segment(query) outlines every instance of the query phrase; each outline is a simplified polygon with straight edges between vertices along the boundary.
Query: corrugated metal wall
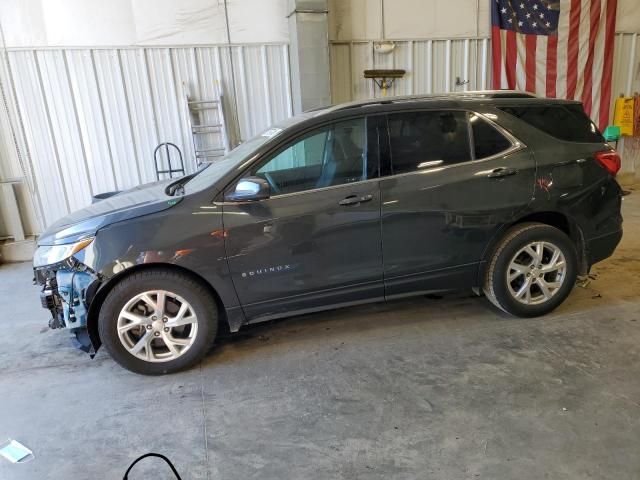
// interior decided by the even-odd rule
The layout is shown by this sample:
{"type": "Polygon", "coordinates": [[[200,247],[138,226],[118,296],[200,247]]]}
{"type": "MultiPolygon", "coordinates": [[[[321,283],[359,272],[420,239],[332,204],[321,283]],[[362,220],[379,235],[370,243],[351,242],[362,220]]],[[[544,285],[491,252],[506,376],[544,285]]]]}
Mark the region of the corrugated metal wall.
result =
{"type": "MultiPolygon", "coordinates": [[[[17,142],[18,156],[43,227],[67,213],[90,203],[91,196],[106,191],[128,188],[154,179],[153,150],[158,143],[168,141],[178,144],[185,154],[188,172],[195,168],[185,100],[185,87],[198,100],[213,99],[221,90],[225,96],[227,118],[233,137],[249,138],[272,123],[290,115],[292,110],[288,54],[288,46],[284,44],[157,48],[9,50],[5,52],[0,72],[15,138],[5,134],[4,142],[17,142]]],[[[398,41],[392,54],[376,54],[370,41],[336,42],[331,43],[333,103],[380,96],[380,91],[361,73],[367,68],[405,68],[408,74],[396,83],[388,94],[397,95],[484,89],[491,86],[490,39],[477,37],[464,39],[433,39],[398,41]]],[[[620,34],[616,36],[613,95],[640,91],[640,76],[636,70],[640,59],[638,34],[620,34]]]]}
{"type": "MultiPolygon", "coordinates": [[[[403,79],[398,80],[388,94],[394,95],[438,93],[491,88],[491,46],[489,38],[477,37],[478,38],[396,41],[396,48],[389,54],[374,53],[373,41],[333,42],[331,46],[332,76],[332,95],[335,103],[381,96],[379,89],[375,88],[372,81],[363,78],[364,69],[397,68],[405,69],[407,73],[403,79]],[[461,86],[457,82],[458,78],[462,82],[468,81],[461,86]]],[[[640,35],[632,33],[617,33],[616,38],[613,72],[613,91],[614,97],[621,93],[629,95],[640,90],[640,74],[637,70],[640,59],[640,35]]]]}
{"type": "Polygon", "coordinates": [[[292,110],[287,44],[268,44],[178,48],[64,49],[26,50],[10,50],[6,52],[0,80],[6,88],[12,124],[19,137],[17,141],[26,174],[32,179],[36,206],[40,213],[42,226],[46,226],[65,214],[90,203],[92,195],[107,191],[124,189],[155,180],[153,150],[160,142],[173,142],[184,152],[187,172],[196,169],[185,95],[187,90],[195,100],[212,100],[220,93],[224,95],[231,140],[248,139],[272,123],[290,115],[292,110]]]}
{"type": "Polygon", "coordinates": [[[363,70],[368,69],[383,69],[398,68],[405,69],[407,73],[404,78],[397,80],[388,94],[395,95],[423,94],[482,89],[489,88],[491,83],[490,54],[490,42],[488,38],[469,38],[465,39],[449,39],[397,41],[393,52],[386,54],[375,53],[372,41],[337,42],[331,43],[332,79],[332,96],[335,103],[381,96],[379,89],[375,88],[372,81],[363,78],[363,70]]]}
{"type": "Polygon", "coordinates": [[[618,33],[615,39],[612,93],[616,97],[621,94],[629,96],[640,91],[640,32],[638,33],[618,33]]]}
{"type": "MultiPolygon", "coordinates": [[[[363,78],[364,69],[399,68],[407,70],[405,77],[396,81],[388,94],[395,95],[440,93],[491,88],[491,38],[475,37],[463,39],[432,39],[396,41],[394,50],[387,54],[375,53],[373,41],[336,41],[331,43],[332,89],[333,103],[379,97],[381,93],[372,80],[363,78]]],[[[629,96],[640,91],[640,33],[616,33],[613,73],[611,120],[613,116],[613,102],[620,93],[629,96]]],[[[622,172],[631,175],[640,168],[640,140],[626,137],[617,145],[623,156],[622,172]]]]}
{"type": "MultiPolygon", "coordinates": [[[[640,92],[640,33],[620,33],[616,35],[612,94],[614,98],[620,95],[631,96],[640,92]]],[[[618,178],[629,184],[640,179],[640,137],[624,137],[617,147],[622,157],[622,167],[618,178]]]]}

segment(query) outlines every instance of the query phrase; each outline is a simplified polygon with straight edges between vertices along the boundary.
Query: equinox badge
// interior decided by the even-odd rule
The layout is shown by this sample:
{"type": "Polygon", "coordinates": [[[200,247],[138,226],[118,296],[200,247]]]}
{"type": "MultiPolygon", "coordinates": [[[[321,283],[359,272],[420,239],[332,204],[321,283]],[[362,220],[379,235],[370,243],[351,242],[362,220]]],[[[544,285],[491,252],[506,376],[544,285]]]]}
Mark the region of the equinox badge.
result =
{"type": "Polygon", "coordinates": [[[263,275],[271,273],[278,273],[293,269],[292,265],[286,264],[284,265],[280,265],[261,268],[253,270],[246,272],[242,272],[241,275],[243,278],[248,277],[263,275]]]}

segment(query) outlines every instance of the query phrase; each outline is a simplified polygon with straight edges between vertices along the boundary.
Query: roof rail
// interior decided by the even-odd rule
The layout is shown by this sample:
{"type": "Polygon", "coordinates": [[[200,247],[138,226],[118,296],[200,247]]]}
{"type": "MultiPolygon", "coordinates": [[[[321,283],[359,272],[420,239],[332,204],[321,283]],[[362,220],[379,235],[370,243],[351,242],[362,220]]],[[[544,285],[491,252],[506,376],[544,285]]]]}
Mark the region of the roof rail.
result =
{"type": "Polygon", "coordinates": [[[441,100],[451,98],[455,98],[462,99],[467,98],[471,99],[494,98],[538,98],[532,93],[514,90],[482,90],[480,91],[472,91],[429,94],[405,96],[383,97],[349,102],[328,107],[324,109],[318,110],[318,115],[338,111],[369,106],[397,103],[426,100],[441,100]]]}

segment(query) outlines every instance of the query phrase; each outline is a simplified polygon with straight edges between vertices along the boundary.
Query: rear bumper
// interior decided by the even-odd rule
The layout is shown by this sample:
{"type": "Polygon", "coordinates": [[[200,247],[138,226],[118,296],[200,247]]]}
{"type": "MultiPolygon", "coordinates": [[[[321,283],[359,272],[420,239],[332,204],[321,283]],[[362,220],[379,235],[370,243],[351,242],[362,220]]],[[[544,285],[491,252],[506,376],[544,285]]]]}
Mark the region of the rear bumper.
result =
{"type": "Polygon", "coordinates": [[[591,239],[586,242],[587,254],[590,266],[611,256],[622,238],[623,231],[621,229],[615,232],[610,233],[591,239]]]}

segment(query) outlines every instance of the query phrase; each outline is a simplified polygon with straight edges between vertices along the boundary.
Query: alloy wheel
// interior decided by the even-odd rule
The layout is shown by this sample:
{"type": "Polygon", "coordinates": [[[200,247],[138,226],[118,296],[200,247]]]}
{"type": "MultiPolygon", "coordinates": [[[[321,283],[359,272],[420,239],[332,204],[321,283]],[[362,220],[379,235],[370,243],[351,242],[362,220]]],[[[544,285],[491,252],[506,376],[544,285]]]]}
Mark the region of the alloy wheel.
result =
{"type": "Polygon", "coordinates": [[[193,344],[196,338],[198,330],[197,318],[191,305],[183,298],[173,293],[163,290],[154,290],[141,293],[128,300],[120,312],[117,323],[118,338],[128,352],[138,358],[148,362],[165,362],[174,360],[184,354],[193,344]]]}
{"type": "Polygon", "coordinates": [[[534,305],[546,302],[552,298],[560,289],[564,283],[566,276],[566,260],[560,248],[551,242],[545,241],[536,241],[528,244],[519,250],[511,259],[506,274],[507,285],[509,292],[515,300],[526,305],[534,305]]]}

